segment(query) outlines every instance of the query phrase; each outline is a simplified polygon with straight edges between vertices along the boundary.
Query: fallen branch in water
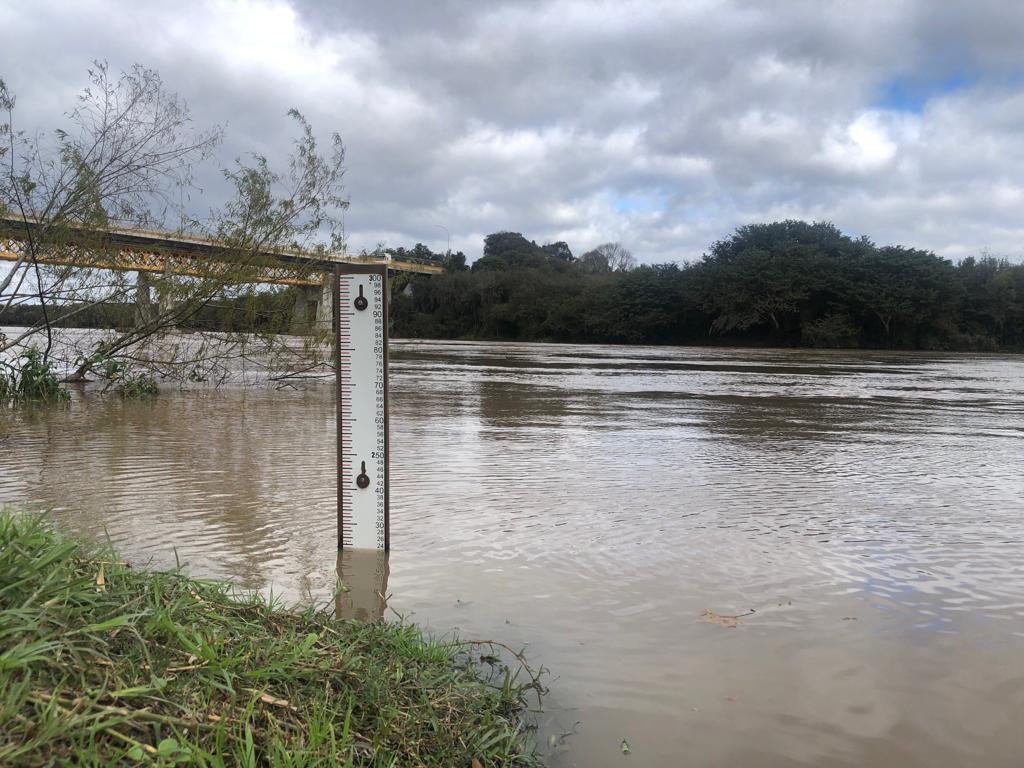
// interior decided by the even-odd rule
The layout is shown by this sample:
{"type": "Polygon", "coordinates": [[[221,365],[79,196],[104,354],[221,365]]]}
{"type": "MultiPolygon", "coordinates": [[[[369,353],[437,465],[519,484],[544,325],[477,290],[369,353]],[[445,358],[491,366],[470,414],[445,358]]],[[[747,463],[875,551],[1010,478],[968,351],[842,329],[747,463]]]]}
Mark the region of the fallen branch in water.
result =
{"type": "Polygon", "coordinates": [[[755,609],[750,609],[744,613],[733,615],[727,615],[719,614],[709,609],[705,609],[701,615],[701,619],[706,622],[715,624],[729,628],[734,628],[741,624],[740,618],[752,615],[756,613],[755,609]]]}
{"type": "MultiPolygon", "coordinates": [[[[529,676],[531,681],[528,685],[522,686],[522,690],[531,689],[537,694],[538,706],[541,706],[542,698],[548,691],[541,683],[540,678],[546,671],[543,665],[535,672],[523,653],[502,642],[493,640],[461,640],[456,642],[456,645],[481,646],[489,647],[493,650],[496,647],[504,649],[516,659],[521,668],[529,676]]],[[[482,660],[488,661],[488,657],[483,657],[482,660]]],[[[492,657],[495,661],[498,657],[492,657]]]]}

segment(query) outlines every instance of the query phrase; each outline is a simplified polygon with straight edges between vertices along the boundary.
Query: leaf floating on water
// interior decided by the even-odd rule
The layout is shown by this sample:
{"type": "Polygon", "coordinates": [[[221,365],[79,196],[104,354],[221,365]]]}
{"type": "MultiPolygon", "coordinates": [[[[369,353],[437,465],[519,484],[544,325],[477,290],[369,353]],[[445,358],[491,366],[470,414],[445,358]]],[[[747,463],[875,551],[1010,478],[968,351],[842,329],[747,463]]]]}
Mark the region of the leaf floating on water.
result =
{"type": "Polygon", "coordinates": [[[627,741],[623,739],[620,746],[623,754],[630,754],[631,751],[630,746],[627,741]]]}

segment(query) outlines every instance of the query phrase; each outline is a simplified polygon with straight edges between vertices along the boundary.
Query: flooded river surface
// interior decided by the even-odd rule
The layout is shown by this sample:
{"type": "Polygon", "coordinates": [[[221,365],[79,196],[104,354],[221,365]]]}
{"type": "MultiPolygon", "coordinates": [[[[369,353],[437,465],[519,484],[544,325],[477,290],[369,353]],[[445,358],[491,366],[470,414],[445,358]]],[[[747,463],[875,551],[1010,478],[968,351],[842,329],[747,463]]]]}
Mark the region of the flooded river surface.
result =
{"type": "MultiPolygon", "coordinates": [[[[1021,765],[1024,751],[1024,358],[1008,356],[401,342],[392,343],[392,548],[390,562],[343,562],[355,612],[372,615],[382,608],[372,594],[385,578],[390,608],[435,631],[526,646],[528,657],[552,671],[538,738],[555,766],[874,766],[879,768],[1021,765]],[[705,611],[742,618],[735,628],[701,619],[705,611]]],[[[295,600],[329,600],[335,584],[334,404],[329,383],[282,389],[262,387],[164,393],[150,404],[85,391],[62,413],[21,412],[0,423],[0,501],[49,506],[62,527],[94,537],[110,536],[129,560],[165,567],[181,559],[195,575],[224,577],[295,600]]]]}

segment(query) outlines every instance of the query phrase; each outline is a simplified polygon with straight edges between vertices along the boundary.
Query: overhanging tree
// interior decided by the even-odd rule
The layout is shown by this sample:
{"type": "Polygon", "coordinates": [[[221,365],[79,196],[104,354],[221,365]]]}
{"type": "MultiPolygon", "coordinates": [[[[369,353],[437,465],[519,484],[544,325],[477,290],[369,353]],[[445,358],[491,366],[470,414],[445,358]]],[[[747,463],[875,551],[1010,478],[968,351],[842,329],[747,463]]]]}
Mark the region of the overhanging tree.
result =
{"type": "Polygon", "coordinates": [[[293,249],[322,254],[342,247],[341,213],[348,205],[343,196],[344,146],[337,133],[323,152],[308,122],[295,109],[288,112],[298,129],[286,167],[278,171],[260,154],[220,170],[229,190],[227,203],[202,216],[194,179],[197,169],[211,164],[224,132],[218,127],[196,130],[186,102],[166,88],[158,73],[138,65],[116,77],[100,62],[89,71],[89,83],[63,125],[49,133],[23,130],[16,122],[16,98],[0,79],[0,213],[31,223],[30,233],[19,245],[18,259],[0,271],[0,326],[10,308],[29,303],[41,307],[42,321],[0,340],[0,366],[11,376],[28,347],[39,349],[42,364],[67,368],[71,379],[81,379],[91,373],[141,366],[170,377],[206,376],[235,356],[252,353],[254,344],[262,344],[262,353],[275,347],[272,338],[222,334],[194,339],[187,345],[158,344],[154,341],[216,301],[256,297],[265,253],[293,249]],[[173,272],[141,279],[142,288],[151,285],[162,299],[131,328],[105,334],[101,339],[69,335],[57,345],[54,329],[93,307],[133,302],[139,289],[126,256],[103,249],[103,234],[113,228],[159,229],[206,240],[218,247],[218,259],[191,263],[186,277],[173,272]],[[54,260],[73,263],[56,267],[54,260]]]}

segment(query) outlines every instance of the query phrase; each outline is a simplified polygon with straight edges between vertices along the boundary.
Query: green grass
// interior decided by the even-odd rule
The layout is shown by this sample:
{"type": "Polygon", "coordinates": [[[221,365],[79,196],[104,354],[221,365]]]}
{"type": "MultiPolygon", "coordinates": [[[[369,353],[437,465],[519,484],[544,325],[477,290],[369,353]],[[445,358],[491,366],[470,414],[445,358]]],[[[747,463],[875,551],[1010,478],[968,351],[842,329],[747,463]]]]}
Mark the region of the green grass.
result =
{"type": "Polygon", "coordinates": [[[410,625],[336,620],[325,611],[285,611],[258,596],[236,596],[228,584],[187,578],[184,574],[135,571],[110,553],[91,553],[55,533],[42,519],[0,510],[0,765],[397,766],[538,766],[523,719],[527,693],[539,686],[533,677],[523,686],[506,669],[503,683],[493,685],[465,653],[466,645],[432,640],[410,625]]]}

